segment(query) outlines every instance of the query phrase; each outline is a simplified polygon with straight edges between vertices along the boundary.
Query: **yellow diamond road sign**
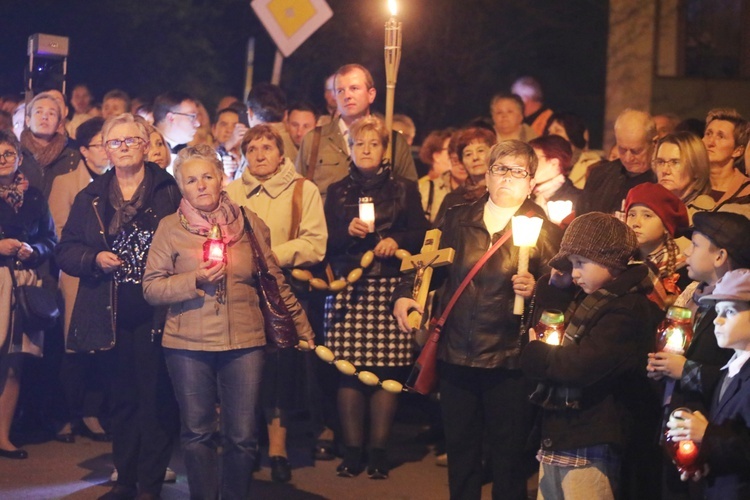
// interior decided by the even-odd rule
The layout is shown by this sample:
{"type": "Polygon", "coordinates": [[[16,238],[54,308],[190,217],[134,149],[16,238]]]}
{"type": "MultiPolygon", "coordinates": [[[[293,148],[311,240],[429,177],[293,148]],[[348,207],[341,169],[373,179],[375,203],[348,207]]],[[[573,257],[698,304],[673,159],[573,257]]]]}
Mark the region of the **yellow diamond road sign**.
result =
{"type": "Polygon", "coordinates": [[[313,33],[332,16],[332,11],[324,0],[253,0],[250,4],[283,55],[287,57],[313,33]]]}

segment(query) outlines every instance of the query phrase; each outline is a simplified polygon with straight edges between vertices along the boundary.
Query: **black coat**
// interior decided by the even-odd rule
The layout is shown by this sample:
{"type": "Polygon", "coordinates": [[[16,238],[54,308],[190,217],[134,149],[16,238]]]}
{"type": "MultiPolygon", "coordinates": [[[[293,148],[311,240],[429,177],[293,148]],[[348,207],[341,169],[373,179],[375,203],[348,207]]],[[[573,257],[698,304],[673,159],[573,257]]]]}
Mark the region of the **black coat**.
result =
{"type": "MultiPolygon", "coordinates": [[[[541,445],[544,450],[568,450],[602,444],[610,444],[623,448],[633,437],[634,428],[651,428],[652,422],[658,422],[658,405],[650,401],[650,390],[644,367],[648,352],[654,352],[656,326],[664,315],[646,296],[647,291],[626,292],[649,274],[645,264],[629,268],[607,285],[606,289],[619,295],[606,304],[594,316],[584,319],[588,329],[579,342],[554,347],[539,341],[530,342],[522,353],[521,364],[525,374],[532,379],[556,385],[581,388],[580,409],[543,410],[541,445]]],[[[586,295],[582,293],[576,300],[582,300],[586,295]]]]}
{"type": "MultiPolygon", "coordinates": [[[[375,178],[364,178],[352,165],[349,176],[329,186],[324,207],[328,233],[327,251],[326,256],[337,277],[345,276],[350,271],[360,265],[360,259],[365,252],[373,249],[380,240],[390,237],[396,241],[399,247],[415,254],[419,252],[426,232],[430,227],[422,212],[420,196],[416,183],[407,179],[391,175],[390,169],[386,169],[375,178]],[[375,231],[364,238],[353,237],[347,232],[351,220],[359,216],[359,197],[372,197],[375,210],[375,231]]],[[[398,276],[401,262],[395,257],[384,259],[376,258],[371,266],[365,270],[365,276],[393,277],[398,276]]]]}
{"type": "Polygon", "coordinates": [[[576,207],[576,215],[579,216],[591,212],[597,211],[611,214],[622,209],[622,203],[630,189],[644,182],[657,182],[655,174],[650,170],[635,176],[630,176],[619,159],[599,166],[591,170],[576,207]]]}
{"type": "MultiPolygon", "coordinates": [[[[103,251],[111,251],[106,238],[105,211],[109,203],[108,193],[109,183],[114,181],[114,168],[92,182],[76,196],[67,222],[62,232],[62,237],[54,255],[61,269],[69,274],[81,278],[73,312],[68,339],[68,348],[80,352],[111,348],[115,345],[117,316],[117,296],[112,275],[103,273],[96,264],[96,255],[103,251]]],[[[153,163],[146,163],[145,167],[153,173],[153,190],[146,194],[146,198],[137,218],[145,220],[155,229],[161,219],[177,210],[181,197],[178,187],[173,177],[153,163]]],[[[123,310],[120,314],[129,314],[123,310]]]]}
{"type": "MultiPolygon", "coordinates": [[[[448,363],[479,368],[517,368],[519,355],[525,339],[521,338],[521,317],[513,314],[515,296],[511,279],[518,267],[518,249],[511,238],[502,245],[477,274],[458,300],[444,326],[438,349],[438,358],[448,363]]],[[[510,224],[500,232],[490,235],[483,221],[484,208],[488,198],[487,193],[474,203],[455,206],[448,210],[442,228],[441,248],[455,248],[455,258],[452,264],[435,270],[431,287],[443,286],[439,303],[432,316],[439,317],[455,291],[474,265],[498,238],[510,229],[510,224]]],[[[526,199],[516,214],[525,215],[530,211],[545,220],[537,243],[530,253],[529,271],[537,279],[549,271],[548,260],[557,253],[562,235],[561,230],[546,219],[541,207],[526,199]]],[[[411,296],[414,277],[407,274],[395,290],[394,299],[411,296]]]]}
{"type": "Polygon", "coordinates": [[[37,162],[32,153],[28,149],[22,148],[23,161],[19,167],[19,169],[27,178],[32,186],[43,192],[45,198],[49,198],[50,193],[53,181],[55,177],[75,170],[78,166],[81,159],[80,152],[69,145],[63,149],[58,157],[47,166],[43,166],[37,162]]]}
{"type": "Polygon", "coordinates": [[[706,498],[714,500],[737,500],[750,498],[750,362],[746,362],[728,386],[721,401],[719,401],[719,393],[723,377],[714,388],[709,421],[701,447],[701,454],[709,464],[710,470],[707,480],[706,498]]]}
{"type": "MultiPolygon", "coordinates": [[[[18,268],[36,268],[50,257],[57,241],[54,224],[45,198],[39,189],[30,186],[24,194],[23,203],[17,214],[6,202],[0,200],[0,239],[11,238],[27,243],[34,249],[32,256],[24,262],[17,262],[18,268]]],[[[10,263],[12,258],[0,256],[0,265],[6,265],[10,263]]]]}

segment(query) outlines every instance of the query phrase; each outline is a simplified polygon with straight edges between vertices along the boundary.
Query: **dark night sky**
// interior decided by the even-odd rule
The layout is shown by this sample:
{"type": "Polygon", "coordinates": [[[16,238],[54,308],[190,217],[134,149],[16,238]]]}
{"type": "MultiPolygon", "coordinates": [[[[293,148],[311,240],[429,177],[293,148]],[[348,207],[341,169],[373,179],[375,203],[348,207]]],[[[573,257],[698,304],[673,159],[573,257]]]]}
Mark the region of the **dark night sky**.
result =
{"type": "MultiPolygon", "coordinates": [[[[607,21],[606,0],[399,0],[399,18],[403,23],[403,53],[396,97],[396,111],[412,115],[422,136],[434,128],[459,125],[476,116],[486,115],[491,94],[506,89],[515,78],[527,73],[536,76],[544,86],[548,102],[554,109],[575,111],[584,116],[592,130],[593,146],[600,140],[604,89],[607,21]]],[[[275,46],[245,0],[2,0],[9,15],[0,20],[0,95],[23,91],[23,69],[27,65],[26,46],[28,35],[39,32],[71,37],[67,84],[89,82],[97,98],[116,86],[136,95],[151,97],[168,88],[187,90],[202,99],[211,110],[221,94],[241,95],[244,84],[244,61],[247,38],[256,37],[255,82],[270,80],[275,46]]],[[[386,0],[327,0],[335,15],[284,63],[282,85],[292,98],[305,98],[322,105],[321,89],[325,76],[346,62],[360,62],[372,70],[379,93],[374,107],[384,107],[383,25],[387,18],[386,0]]]]}

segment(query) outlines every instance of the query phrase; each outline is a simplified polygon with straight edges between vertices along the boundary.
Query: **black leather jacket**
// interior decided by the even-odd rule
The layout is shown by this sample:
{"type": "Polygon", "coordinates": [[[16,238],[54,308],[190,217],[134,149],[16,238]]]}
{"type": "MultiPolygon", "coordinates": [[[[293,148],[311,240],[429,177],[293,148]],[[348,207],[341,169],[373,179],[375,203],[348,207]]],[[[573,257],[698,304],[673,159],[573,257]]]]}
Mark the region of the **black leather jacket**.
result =
{"type": "MultiPolygon", "coordinates": [[[[422,212],[420,196],[416,183],[405,178],[392,176],[390,168],[386,168],[374,177],[367,178],[361,175],[355,166],[351,166],[349,176],[329,186],[324,209],[329,232],[326,257],[331,265],[336,276],[341,277],[360,265],[360,259],[365,252],[373,249],[380,240],[389,237],[394,239],[400,247],[414,254],[419,252],[426,232],[429,228],[429,224],[422,212]],[[359,216],[359,197],[372,197],[375,209],[375,232],[363,238],[349,236],[348,228],[352,219],[359,216]]],[[[398,276],[401,262],[395,257],[384,259],[376,258],[371,266],[365,270],[365,276],[391,277],[398,276]]]]}
{"type": "MultiPolygon", "coordinates": [[[[487,262],[464,291],[445,323],[439,345],[438,358],[448,363],[479,368],[518,368],[518,360],[522,346],[527,342],[520,335],[521,317],[513,314],[514,295],[511,278],[518,270],[518,249],[510,238],[487,262]]],[[[442,228],[441,248],[450,247],[455,248],[455,259],[452,265],[436,269],[431,284],[433,288],[443,283],[439,306],[433,314],[437,319],[468,272],[490,247],[511,226],[491,236],[483,221],[484,208],[489,195],[485,195],[474,203],[452,207],[447,213],[442,228]]],[[[530,200],[526,200],[515,215],[525,215],[530,211],[545,220],[536,246],[530,251],[529,270],[537,279],[549,271],[548,261],[558,250],[562,235],[561,229],[546,219],[541,208],[530,200]]],[[[405,276],[394,293],[394,299],[411,296],[414,276],[405,276]]]]}
{"type": "MultiPolygon", "coordinates": [[[[79,352],[110,349],[116,344],[117,298],[112,274],[103,274],[96,264],[96,255],[102,251],[111,251],[106,239],[105,210],[109,203],[108,192],[109,185],[116,172],[112,169],[85,187],[76,197],[69,218],[62,232],[62,238],[55,250],[55,257],[60,268],[67,273],[80,278],[79,288],[74,307],[66,348],[79,352]]],[[[146,194],[146,199],[136,218],[149,219],[149,225],[155,229],[161,219],[177,210],[181,196],[174,178],[154,163],[146,163],[145,168],[150,170],[154,176],[152,191],[146,194]]],[[[120,315],[135,314],[135,311],[120,311],[120,315]]],[[[150,322],[152,318],[139,318],[150,322]]]]}

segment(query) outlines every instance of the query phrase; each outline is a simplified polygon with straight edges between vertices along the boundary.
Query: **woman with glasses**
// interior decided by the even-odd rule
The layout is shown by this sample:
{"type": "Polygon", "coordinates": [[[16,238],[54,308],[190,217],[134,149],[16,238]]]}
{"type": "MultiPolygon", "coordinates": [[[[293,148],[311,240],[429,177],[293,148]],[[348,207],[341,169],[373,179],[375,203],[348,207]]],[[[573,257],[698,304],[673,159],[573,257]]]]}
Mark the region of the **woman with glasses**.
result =
{"type": "Polygon", "coordinates": [[[149,145],[147,125],[143,119],[126,113],[108,119],[102,131],[108,157],[114,168],[92,182],[76,196],[55,255],[61,270],[80,279],[78,293],[72,313],[66,347],[76,352],[95,352],[95,356],[102,356],[109,367],[114,464],[118,472],[117,482],[106,498],[158,497],[172,449],[177,420],[176,404],[165,366],[161,343],[164,315],[145,301],[142,288],[142,280],[153,235],[161,219],[177,210],[181,196],[174,178],[155,164],[146,161],[149,145]]]}
{"type": "Polygon", "coordinates": [[[0,457],[12,459],[24,459],[29,456],[25,450],[17,448],[10,440],[10,430],[20,391],[20,380],[23,361],[21,353],[42,356],[43,332],[26,331],[13,300],[13,287],[10,272],[14,273],[16,281],[19,285],[37,284],[36,268],[49,258],[56,240],[52,219],[45,199],[40,190],[30,185],[28,180],[18,169],[22,162],[21,147],[16,137],[9,131],[0,131],[0,457]]]}
{"type": "MultiPolygon", "coordinates": [[[[484,174],[488,192],[473,203],[456,206],[449,210],[442,225],[441,248],[455,248],[455,259],[451,265],[435,269],[431,287],[442,286],[442,294],[433,316],[438,318],[463,279],[499,237],[511,229],[511,216],[531,214],[544,220],[536,246],[530,250],[529,272],[517,273],[518,249],[510,238],[492,255],[458,299],[444,326],[438,347],[439,390],[445,430],[448,461],[450,497],[457,499],[480,499],[483,480],[482,451],[485,446],[489,449],[493,484],[493,498],[526,499],[526,479],[535,469],[533,458],[524,451],[533,420],[528,398],[529,388],[518,366],[523,339],[521,328],[522,316],[513,314],[514,299],[517,294],[528,300],[533,295],[537,279],[549,271],[548,260],[556,253],[561,237],[561,230],[546,219],[542,209],[528,198],[534,189],[537,158],[529,144],[509,139],[496,144],[488,155],[489,170],[484,174]]],[[[414,276],[403,278],[394,295],[394,314],[403,332],[409,332],[408,312],[421,307],[411,298],[414,276]]]]}
{"type": "MultiPolygon", "coordinates": [[[[652,168],[657,177],[657,181],[689,207],[699,196],[709,194],[711,187],[709,180],[709,158],[703,142],[693,134],[685,131],[669,134],[659,140],[656,145],[652,168]]],[[[711,200],[707,200],[710,208],[713,204],[711,200]]]]}

